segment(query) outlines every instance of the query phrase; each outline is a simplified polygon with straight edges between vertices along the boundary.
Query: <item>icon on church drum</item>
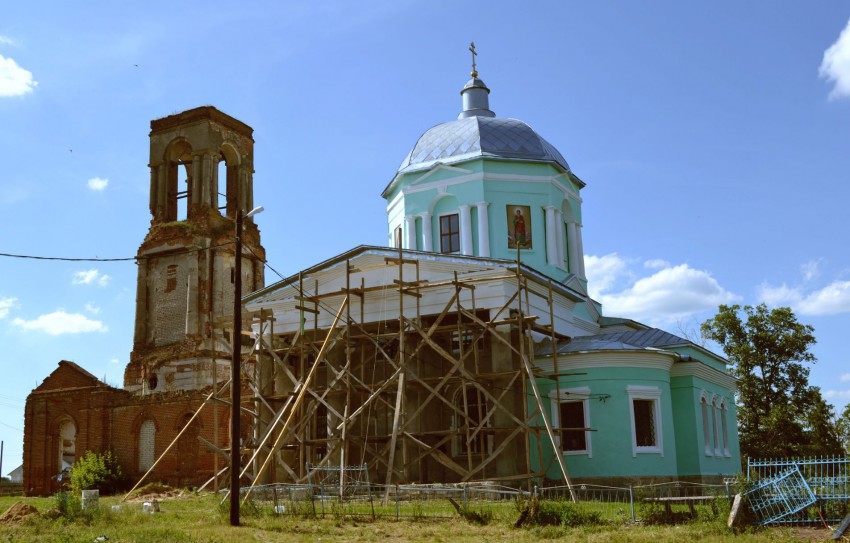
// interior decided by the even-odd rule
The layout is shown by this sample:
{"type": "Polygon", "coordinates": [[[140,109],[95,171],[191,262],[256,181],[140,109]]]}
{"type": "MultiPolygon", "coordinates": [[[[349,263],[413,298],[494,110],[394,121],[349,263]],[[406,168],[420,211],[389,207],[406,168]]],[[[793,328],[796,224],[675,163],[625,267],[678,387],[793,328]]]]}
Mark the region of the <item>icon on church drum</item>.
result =
{"type": "Polygon", "coordinates": [[[532,235],[530,206],[507,205],[508,237],[508,248],[515,249],[518,247],[522,249],[532,249],[532,235]]]}

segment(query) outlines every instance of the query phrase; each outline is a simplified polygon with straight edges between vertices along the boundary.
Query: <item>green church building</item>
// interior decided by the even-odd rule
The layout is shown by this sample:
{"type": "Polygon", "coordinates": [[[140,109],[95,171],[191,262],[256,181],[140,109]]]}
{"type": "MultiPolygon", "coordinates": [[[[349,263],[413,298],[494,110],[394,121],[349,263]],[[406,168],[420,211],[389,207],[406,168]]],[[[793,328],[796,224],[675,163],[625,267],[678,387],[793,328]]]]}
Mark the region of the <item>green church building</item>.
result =
{"type": "Polygon", "coordinates": [[[360,246],[244,297],[245,306],[254,318],[253,356],[248,367],[267,402],[258,402],[253,441],[275,461],[270,473],[278,480],[302,480],[307,464],[367,465],[370,481],[393,483],[444,483],[487,480],[519,485],[526,481],[715,480],[741,470],[734,397],[735,385],[723,358],[687,340],[629,319],[603,315],[603,307],[588,295],[582,243],[582,181],[553,145],[522,121],[498,116],[490,109],[488,88],[475,70],[461,91],[462,110],[456,119],[428,128],[413,146],[382,193],[387,202],[388,247],[360,246]],[[285,410],[297,413],[291,426],[275,440],[285,410]]]}

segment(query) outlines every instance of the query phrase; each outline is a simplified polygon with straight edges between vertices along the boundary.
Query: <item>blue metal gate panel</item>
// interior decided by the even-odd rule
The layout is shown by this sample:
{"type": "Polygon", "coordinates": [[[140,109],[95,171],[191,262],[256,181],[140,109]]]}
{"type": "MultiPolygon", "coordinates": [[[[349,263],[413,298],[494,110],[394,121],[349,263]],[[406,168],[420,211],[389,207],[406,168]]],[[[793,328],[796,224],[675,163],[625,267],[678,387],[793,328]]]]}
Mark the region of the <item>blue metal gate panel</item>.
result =
{"type": "Polygon", "coordinates": [[[758,482],[757,486],[743,494],[748,501],[751,510],[761,524],[767,524],[775,522],[792,515],[812,505],[817,501],[815,496],[796,464],[785,469],[774,476],[758,482]]]}

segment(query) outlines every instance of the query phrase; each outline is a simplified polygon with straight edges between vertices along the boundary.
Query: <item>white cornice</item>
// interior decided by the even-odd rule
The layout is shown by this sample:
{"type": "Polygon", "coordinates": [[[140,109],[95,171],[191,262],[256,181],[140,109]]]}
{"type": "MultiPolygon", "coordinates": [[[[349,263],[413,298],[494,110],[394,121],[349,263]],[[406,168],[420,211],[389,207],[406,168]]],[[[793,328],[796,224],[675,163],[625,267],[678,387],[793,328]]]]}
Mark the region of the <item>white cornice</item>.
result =
{"type": "Polygon", "coordinates": [[[488,180],[527,183],[548,183],[553,185],[561,191],[565,198],[569,197],[582,204],[582,199],[578,193],[558,179],[559,176],[540,176],[478,172],[471,171],[449,166],[441,165],[443,168],[435,168],[410,185],[401,189],[400,194],[413,194],[430,190],[441,186],[446,187],[476,181],[484,181],[488,180]],[[433,181],[426,183],[421,183],[424,178],[441,169],[449,169],[453,171],[470,172],[465,175],[461,175],[448,180],[433,181]]]}
{"type": "Polygon", "coordinates": [[[446,170],[466,174],[471,174],[475,171],[444,164],[438,162],[428,171],[423,175],[416,180],[411,183],[411,185],[420,185],[423,181],[437,172],[441,170],[446,170]]]}
{"type": "MultiPolygon", "coordinates": [[[[670,372],[678,355],[664,351],[647,351],[600,350],[565,354],[558,354],[558,368],[559,372],[566,370],[590,369],[620,367],[647,369],[655,369],[670,372]]],[[[551,356],[535,361],[536,366],[545,372],[554,372],[554,362],[551,356]]]]}
{"type": "Polygon", "coordinates": [[[718,370],[704,363],[697,361],[686,362],[682,361],[675,363],[671,371],[671,377],[696,377],[725,388],[733,392],[737,389],[736,381],[734,377],[724,372],[718,370]]]}

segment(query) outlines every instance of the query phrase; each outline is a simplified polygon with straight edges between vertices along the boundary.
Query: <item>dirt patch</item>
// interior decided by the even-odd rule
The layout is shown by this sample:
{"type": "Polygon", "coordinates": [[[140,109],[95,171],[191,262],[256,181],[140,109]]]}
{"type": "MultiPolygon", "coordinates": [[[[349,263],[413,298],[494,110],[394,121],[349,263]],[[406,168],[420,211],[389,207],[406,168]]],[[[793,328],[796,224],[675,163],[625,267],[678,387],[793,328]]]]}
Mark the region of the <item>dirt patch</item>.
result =
{"type": "Polygon", "coordinates": [[[146,502],[154,500],[162,501],[166,499],[182,498],[188,494],[184,490],[178,489],[159,483],[151,483],[133,492],[127,500],[129,502],[146,502]]]}
{"type": "MultiPolygon", "coordinates": [[[[794,541],[809,542],[817,542],[829,540],[833,533],[828,529],[820,527],[804,527],[797,526],[785,528],[790,536],[789,539],[794,541]]],[[[773,530],[783,530],[782,528],[773,530]]]]}
{"type": "Polygon", "coordinates": [[[10,525],[18,523],[26,517],[34,514],[38,514],[38,510],[33,506],[20,502],[16,502],[0,516],[0,524],[10,525]]]}

